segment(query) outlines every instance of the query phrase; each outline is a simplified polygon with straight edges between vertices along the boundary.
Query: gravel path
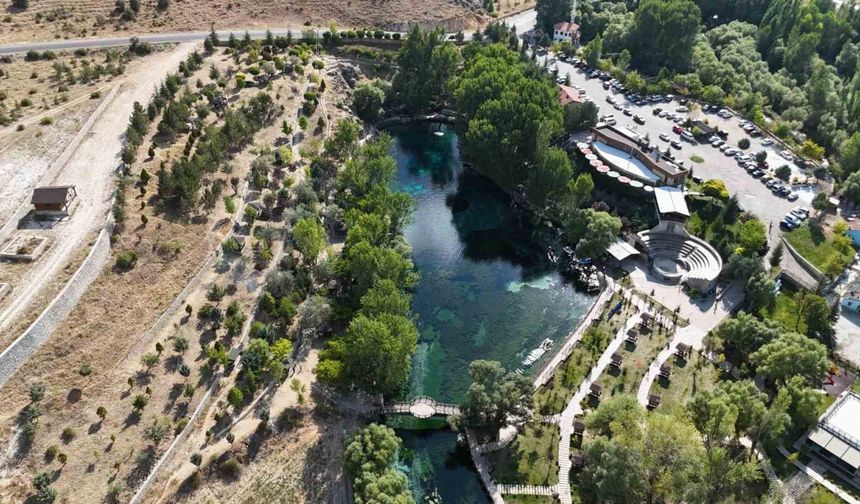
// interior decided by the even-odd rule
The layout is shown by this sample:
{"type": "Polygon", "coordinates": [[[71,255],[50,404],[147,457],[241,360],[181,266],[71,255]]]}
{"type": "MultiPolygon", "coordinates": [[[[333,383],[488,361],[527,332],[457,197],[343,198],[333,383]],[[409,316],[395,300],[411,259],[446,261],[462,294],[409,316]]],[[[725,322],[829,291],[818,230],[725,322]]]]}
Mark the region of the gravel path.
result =
{"type": "MultiPolygon", "coordinates": [[[[40,184],[71,184],[77,186],[78,200],[77,206],[68,220],[61,224],[62,229],[52,247],[33,266],[17,288],[12,293],[13,299],[0,315],[0,332],[24,313],[42,288],[50,283],[71,257],[94,233],[103,229],[110,213],[113,189],[113,177],[118,166],[124,131],[134,102],[147,103],[150,95],[167,72],[175,70],[193,49],[194,44],[186,44],[151,60],[127,76],[125,82],[110,100],[106,100],[104,109],[75,146],[68,152],[62,155],[55,174],[51,173],[49,178],[41,180],[40,184]]],[[[0,355],[0,386],[53,331],[66,316],[89,284],[100,272],[110,254],[109,245],[98,245],[107,239],[96,240],[96,245],[70,281],[39,318],[0,355]]],[[[10,231],[8,222],[0,233],[0,237],[10,231]]]]}

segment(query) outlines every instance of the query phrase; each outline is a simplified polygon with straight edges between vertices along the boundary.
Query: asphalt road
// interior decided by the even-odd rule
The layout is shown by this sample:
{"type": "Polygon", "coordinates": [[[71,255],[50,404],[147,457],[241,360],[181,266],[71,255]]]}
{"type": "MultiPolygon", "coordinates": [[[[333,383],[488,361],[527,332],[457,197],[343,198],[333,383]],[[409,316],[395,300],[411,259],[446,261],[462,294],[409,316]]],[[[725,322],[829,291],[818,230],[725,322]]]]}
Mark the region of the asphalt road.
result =
{"type": "MultiPolygon", "coordinates": [[[[814,194],[810,191],[797,190],[799,198],[795,203],[773,195],[769,189],[739,166],[733,157],[728,157],[709,144],[695,144],[681,140],[679,135],[672,132],[673,121],[651,114],[655,107],[667,109],[674,113],[678,102],[650,104],[639,107],[628,102],[624,96],[611,90],[604,90],[599,79],[587,79],[585,73],[569,64],[557,60],[560,75],[569,74],[572,85],[582,88],[600,109],[600,115],[612,113],[617,121],[616,127],[623,128],[636,135],[643,135],[647,132],[650,139],[664,150],[670,144],[659,139],[659,134],[665,134],[672,140],[679,140],[682,146],[681,150],[671,149],[677,159],[684,161],[685,166],[691,167],[695,176],[705,179],[717,178],[723,180],[731,193],[736,195],[742,207],[760,218],[767,225],[773,221],[772,237],[776,236],[779,223],[787,212],[796,206],[811,206],[811,200],[814,194]],[[633,114],[639,114],[645,122],[641,125],[636,124],[630,116],[626,116],[606,101],[606,96],[613,96],[618,103],[630,108],[633,114]],[[696,164],[690,160],[693,155],[701,157],[704,161],[696,164]]],[[[748,136],[739,125],[742,118],[723,119],[716,115],[699,112],[697,117],[728,132],[727,142],[735,147],[740,139],[748,136]]],[[[761,145],[762,138],[750,138],[751,146],[746,152],[750,154],[763,150],[768,153],[767,159],[772,169],[788,163],[794,171],[801,171],[778,155],[781,147],[777,144],[765,147],[761,145]]]]}
{"type": "MultiPolygon", "coordinates": [[[[58,51],[72,50],[82,48],[102,48],[124,46],[128,45],[131,37],[136,36],[139,41],[155,44],[191,42],[201,42],[211,33],[207,31],[197,31],[195,32],[166,33],[131,35],[120,37],[55,40],[40,42],[25,42],[0,45],[0,54],[12,54],[30,51],[43,51],[47,50],[58,51]]],[[[535,27],[536,21],[536,12],[532,9],[514,15],[498,19],[516,28],[517,32],[521,34],[535,27]]],[[[221,40],[226,40],[232,32],[238,37],[243,36],[246,31],[255,39],[265,37],[267,29],[253,29],[237,28],[235,29],[215,31],[221,40]]],[[[306,26],[297,25],[268,29],[276,36],[286,36],[289,32],[295,37],[300,37],[303,30],[312,29],[306,26]]],[[[323,28],[313,28],[319,37],[327,30],[323,28]]],[[[472,32],[464,32],[467,39],[471,38],[472,32]]]]}

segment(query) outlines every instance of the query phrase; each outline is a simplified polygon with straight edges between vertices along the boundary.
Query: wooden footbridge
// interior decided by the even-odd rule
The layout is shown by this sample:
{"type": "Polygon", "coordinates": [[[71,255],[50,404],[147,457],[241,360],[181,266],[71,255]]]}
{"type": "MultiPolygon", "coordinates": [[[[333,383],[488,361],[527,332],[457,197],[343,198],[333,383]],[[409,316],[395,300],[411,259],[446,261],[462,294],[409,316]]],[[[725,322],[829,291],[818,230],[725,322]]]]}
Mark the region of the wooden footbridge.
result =
{"type": "Polygon", "coordinates": [[[446,416],[459,414],[460,410],[457,405],[438,402],[432,398],[427,396],[418,396],[407,402],[396,402],[382,405],[374,411],[379,414],[389,415],[393,414],[406,415],[411,415],[420,419],[429,418],[435,416],[446,416]]]}
{"type": "Polygon", "coordinates": [[[428,396],[418,396],[406,402],[400,402],[384,403],[367,396],[361,397],[346,397],[335,391],[319,383],[313,383],[312,389],[319,393],[323,398],[343,411],[347,411],[362,416],[389,415],[411,415],[420,419],[430,418],[436,416],[446,416],[460,414],[459,406],[447,403],[441,403],[428,396]]]}

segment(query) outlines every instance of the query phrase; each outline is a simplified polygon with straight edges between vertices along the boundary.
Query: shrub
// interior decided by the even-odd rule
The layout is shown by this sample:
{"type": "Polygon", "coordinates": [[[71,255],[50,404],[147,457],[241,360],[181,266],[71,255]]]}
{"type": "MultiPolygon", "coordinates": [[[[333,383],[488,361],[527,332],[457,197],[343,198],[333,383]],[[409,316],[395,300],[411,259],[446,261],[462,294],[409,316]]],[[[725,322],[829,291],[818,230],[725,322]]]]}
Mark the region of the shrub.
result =
{"type": "Polygon", "coordinates": [[[116,260],[116,266],[119,270],[123,271],[127,271],[132,269],[136,264],[138,257],[136,251],[125,251],[118,254],[116,260]]]}
{"type": "Polygon", "coordinates": [[[230,405],[235,409],[241,408],[244,403],[244,394],[240,388],[234,386],[228,391],[227,400],[230,405]]]}
{"type": "Polygon", "coordinates": [[[47,126],[53,124],[54,121],[52,117],[47,116],[40,119],[39,124],[43,126],[47,126]]]}
{"type": "Polygon", "coordinates": [[[792,173],[791,169],[787,164],[783,164],[775,170],[774,174],[778,178],[784,181],[788,181],[792,173]]]}
{"type": "Polygon", "coordinates": [[[238,478],[241,474],[242,469],[242,465],[235,456],[231,456],[220,464],[219,471],[222,477],[229,479],[234,479],[238,478]]]}
{"type": "Polygon", "coordinates": [[[62,440],[67,443],[71,442],[76,436],[76,432],[74,428],[70,427],[67,427],[62,430],[61,436],[62,440]]]}
{"type": "Polygon", "coordinates": [[[319,70],[323,68],[324,66],[324,62],[321,60],[314,60],[312,63],[312,67],[315,69],[319,70]]]}
{"type": "Polygon", "coordinates": [[[225,209],[229,214],[233,214],[236,210],[236,206],[234,201],[232,197],[228,196],[225,196],[223,200],[224,201],[225,209]]]}
{"type": "Polygon", "coordinates": [[[79,371],[78,371],[80,375],[85,377],[90,375],[92,372],[92,367],[88,364],[85,363],[80,366],[79,371]]]}
{"type": "Polygon", "coordinates": [[[738,147],[741,149],[745,150],[749,148],[751,144],[749,139],[745,137],[741,138],[738,142],[738,147]]]}
{"type": "Polygon", "coordinates": [[[307,129],[308,125],[308,118],[304,115],[302,115],[299,119],[298,123],[300,127],[303,131],[307,129]]]}
{"type": "Polygon", "coordinates": [[[139,411],[145,408],[148,403],[148,397],[143,394],[137,394],[133,400],[132,406],[135,411],[139,411]]]}
{"type": "Polygon", "coordinates": [[[52,462],[56,457],[59,452],[59,448],[55,445],[51,445],[46,449],[44,457],[47,462],[52,462]]]}

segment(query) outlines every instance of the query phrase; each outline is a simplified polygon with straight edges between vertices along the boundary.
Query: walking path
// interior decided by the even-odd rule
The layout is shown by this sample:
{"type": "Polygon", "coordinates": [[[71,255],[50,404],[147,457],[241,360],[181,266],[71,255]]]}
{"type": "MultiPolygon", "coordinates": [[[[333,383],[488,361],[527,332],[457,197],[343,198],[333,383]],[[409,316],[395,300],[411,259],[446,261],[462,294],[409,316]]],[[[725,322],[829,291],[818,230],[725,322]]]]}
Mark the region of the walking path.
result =
{"type": "Polygon", "coordinates": [[[558,491],[558,485],[548,486],[518,485],[499,484],[497,488],[501,494],[518,495],[535,495],[552,496],[556,495],[558,491]]]}
{"type": "Polygon", "coordinates": [[[799,471],[786,481],[783,487],[783,504],[795,504],[802,496],[807,491],[815,484],[815,480],[805,472],[799,471]]]}
{"type": "Polygon", "coordinates": [[[706,334],[695,326],[691,325],[686,327],[676,330],[674,337],[666,349],[662,350],[651,364],[646,374],[643,378],[640,384],[637,395],[637,399],[640,404],[644,406],[648,406],[649,392],[654,381],[659,374],[661,366],[674,354],[678,344],[683,343],[687,344],[698,350],[702,348],[703,341],[706,334]]]}
{"type": "Polygon", "coordinates": [[[610,363],[612,354],[616,352],[626,338],[627,331],[637,325],[641,320],[641,315],[637,314],[630,318],[619,331],[607,347],[569,402],[561,416],[561,436],[559,444],[559,480],[558,487],[559,499],[562,504],[572,504],[571,491],[569,477],[571,467],[570,450],[570,440],[573,430],[573,422],[575,417],[583,412],[580,402],[588,395],[591,386],[610,363]]]}

